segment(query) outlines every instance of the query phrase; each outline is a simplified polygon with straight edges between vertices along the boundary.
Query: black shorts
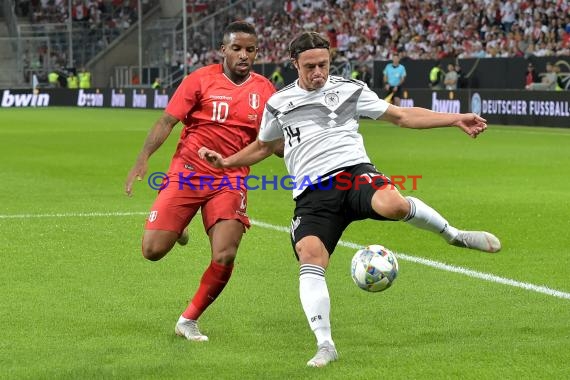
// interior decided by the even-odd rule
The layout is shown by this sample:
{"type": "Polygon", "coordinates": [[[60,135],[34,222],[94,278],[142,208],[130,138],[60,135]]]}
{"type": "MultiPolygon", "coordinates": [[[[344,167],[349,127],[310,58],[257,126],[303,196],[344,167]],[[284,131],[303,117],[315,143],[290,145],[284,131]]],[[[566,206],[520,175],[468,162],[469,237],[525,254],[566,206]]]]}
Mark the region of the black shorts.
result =
{"type": "Polygon", "coordinates": [[[388,186],[393,186],[390,180],[381,173],[371,164],[360,164],[343,170],[332,179],[325,180],[313,189],[308,188],[301,195],[296,198],[296,206],[291,226],[291,241],[295,252],[295,244],[305,236],[317,236],[324,244],[329,254],[332,254],[343,232],[350,223],[357,220],[371,219],[378,220],[390,220],[378,214],[373,210],[371,201],[376,190],[388,186]]]}

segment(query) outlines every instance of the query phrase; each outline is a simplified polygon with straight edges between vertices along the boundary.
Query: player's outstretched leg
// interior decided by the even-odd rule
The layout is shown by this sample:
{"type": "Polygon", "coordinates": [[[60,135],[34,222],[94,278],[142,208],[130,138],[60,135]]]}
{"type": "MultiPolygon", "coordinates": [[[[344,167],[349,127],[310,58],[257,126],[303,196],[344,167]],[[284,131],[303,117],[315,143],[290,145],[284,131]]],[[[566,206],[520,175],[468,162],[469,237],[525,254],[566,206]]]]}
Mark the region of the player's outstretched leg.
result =
{"type": "Polygon", "coordinates": [[[181,316],[178,321],[175,327],[175,331],[176,335],[183,337],[191,341],[195,341],[200,342],[208,341],[208,337],[202,334],[199,330],[197,323],[197,321],[185,318],[181,316]]]}
{"type": "Polygon", "coordinates": [[[501,248],[501,244],[498,238],[489,232],[481,231],[467,231],[459,230],[448,223],[446,219],[435,210],[417,198],[411,197],[405,197],[410,205],[410,212],[403,220],[416,227],[434,232],[440,235],[450,244],[455,246],[478,250],[485,252],[493,253],[498,252],[501,248]]]}

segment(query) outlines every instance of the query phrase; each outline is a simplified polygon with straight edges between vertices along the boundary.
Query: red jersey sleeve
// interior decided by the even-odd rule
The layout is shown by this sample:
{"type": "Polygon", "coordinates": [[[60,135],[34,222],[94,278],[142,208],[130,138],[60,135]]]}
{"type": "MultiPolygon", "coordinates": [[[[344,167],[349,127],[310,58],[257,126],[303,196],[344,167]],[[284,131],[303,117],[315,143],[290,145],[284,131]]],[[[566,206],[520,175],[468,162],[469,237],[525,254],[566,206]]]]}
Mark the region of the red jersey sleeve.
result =
{"type": "Polygon", "coordinates": [[[166,108],[165,111],[179,120],[184,122],[184,121],[194,108],[200,101],[201,88],[200,74],[199,76],[196,71],[186,76],[178,87],[166,108]]]}

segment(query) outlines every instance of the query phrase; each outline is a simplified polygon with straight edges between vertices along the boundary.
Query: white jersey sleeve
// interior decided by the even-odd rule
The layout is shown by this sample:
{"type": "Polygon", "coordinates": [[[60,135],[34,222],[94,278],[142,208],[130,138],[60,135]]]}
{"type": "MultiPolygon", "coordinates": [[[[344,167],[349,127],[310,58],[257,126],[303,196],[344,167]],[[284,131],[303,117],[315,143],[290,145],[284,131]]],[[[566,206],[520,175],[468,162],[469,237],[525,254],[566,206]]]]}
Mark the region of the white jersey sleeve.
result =
{"type": "Polygon", "coordinates": [[[373,91],[369,89],[369,87],[365,85],[361,93],[357,103],[357,113],[362,116],[368,117],[372,119],[377,119],[385,113],[389,105],[387,102],[379,98],[377,94],[373,91]]]}
{"type": "Polygon", "coordinates": [[[257,138],[261,141],[266,142],[277,140],[284,137],[282,128],[276,116],[279,112],[268,104],[266,104],[263,114],[259,133],[257,138]]]}

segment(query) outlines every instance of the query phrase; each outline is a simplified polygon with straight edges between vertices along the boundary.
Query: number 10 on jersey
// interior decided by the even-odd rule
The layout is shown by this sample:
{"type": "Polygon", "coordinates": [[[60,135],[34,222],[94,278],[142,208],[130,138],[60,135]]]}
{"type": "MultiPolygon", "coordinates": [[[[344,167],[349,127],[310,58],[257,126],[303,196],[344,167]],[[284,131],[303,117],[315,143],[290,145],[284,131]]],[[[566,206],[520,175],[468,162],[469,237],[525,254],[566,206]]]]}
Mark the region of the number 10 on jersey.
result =
{"type": "Polygon", "coordinates": [[[211,103],[213,104],[212,116],[211,120],[214,121],[218,121],[216,122],[223,123],[227,119],[229,112],[229,105],[225,102],[219,102],[215,101],[211,103]]]}

